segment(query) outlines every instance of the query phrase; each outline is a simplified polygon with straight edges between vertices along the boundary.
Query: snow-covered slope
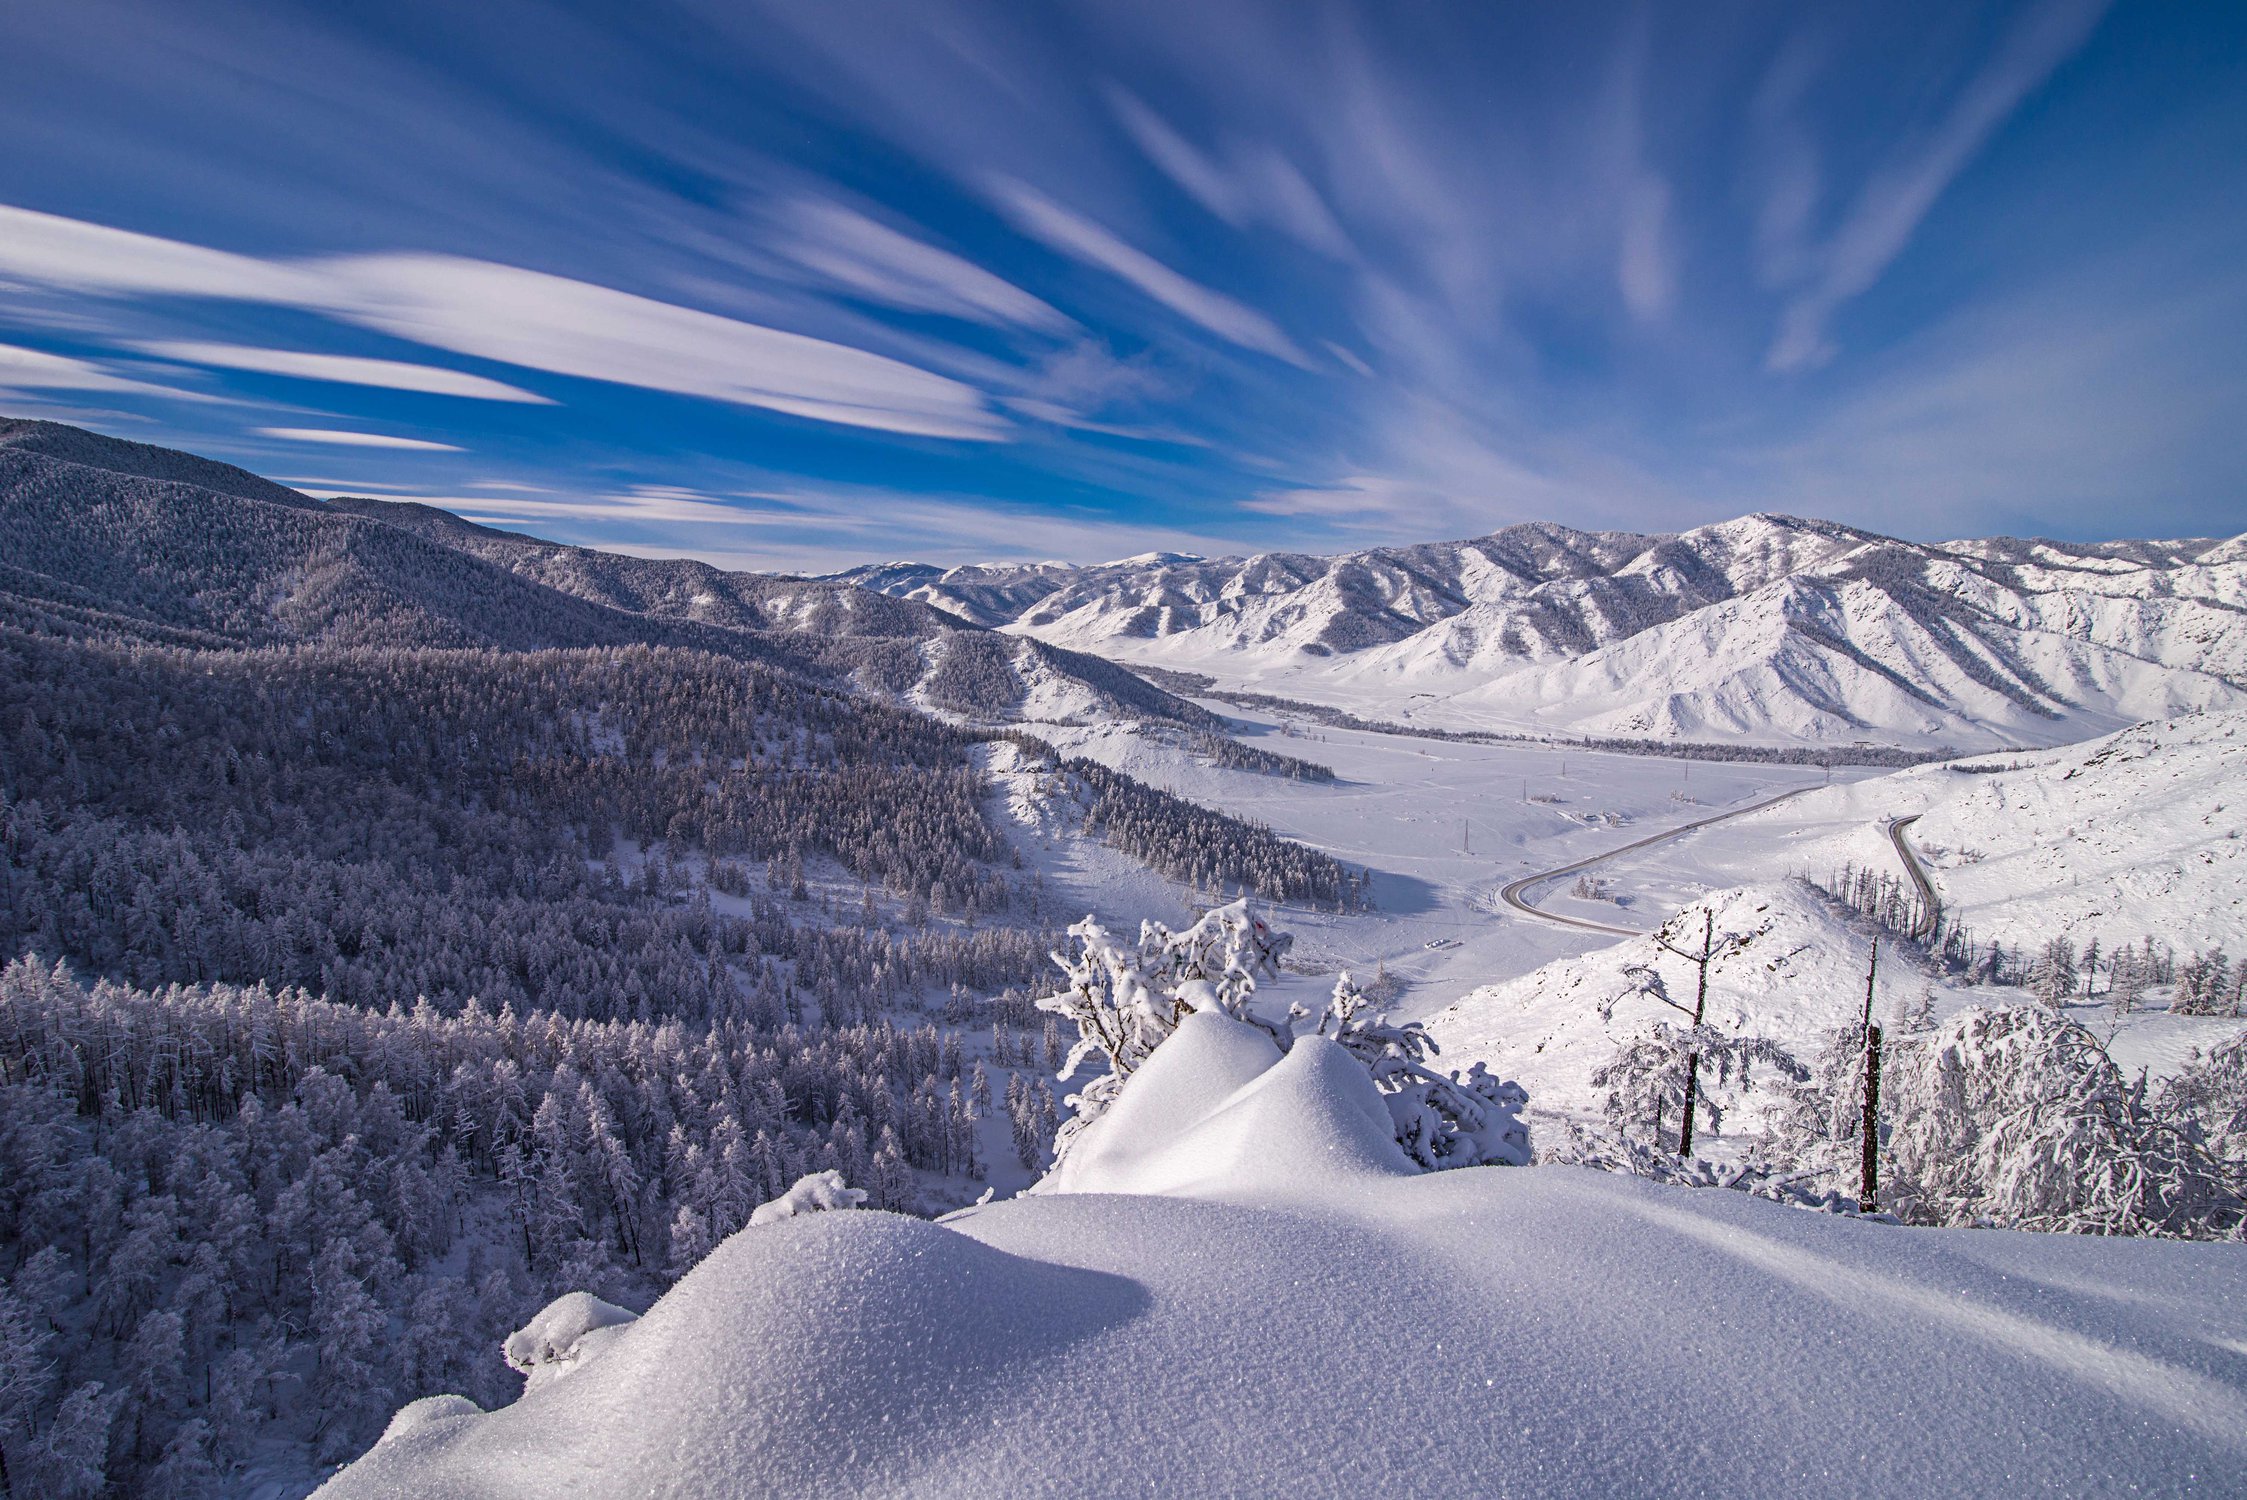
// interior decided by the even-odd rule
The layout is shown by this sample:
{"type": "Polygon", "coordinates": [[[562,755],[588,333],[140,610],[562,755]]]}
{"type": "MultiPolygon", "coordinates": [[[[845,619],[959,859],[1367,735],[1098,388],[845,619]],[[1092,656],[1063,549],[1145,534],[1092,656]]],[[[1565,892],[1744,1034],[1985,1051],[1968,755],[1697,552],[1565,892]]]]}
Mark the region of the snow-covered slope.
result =
{"type": "MultiPolygon", "coordinates": [[[[1623,1043],[1663,1023],[1682,1029],[1690,1026],[1698,970],[1649,935],[1550,963],[1511,981],[1478,989],[1425,1020],[1449,1067],[1483,1060],[1493,1071],[1522,1080],[1542,1112],[1597,1119],[1605,1096],[1590,1080],[1623,1043]]],[[[1810,1064],[1826,1034],[1859,1018],[1864,1000],[1868,942],[1813,892],[1791,883],[1717,891],[1674,915],[1659,933],[1678,947],[1697,952],[1711,930],[1722,952],[1710,965],[1706,1023],[1732,1036],[1769,1038],[1810,1064]]],[[[1771,1094],[1753,1074],[1748,1089],[1709,1080],[1709,1090],[1725,1113],[1722,1134],[1759,1133],[1771,1094]]],[[[1935,978],[1891,951],[1876,981],[1875,1017],[1891,1019],[1935,978]]]]}
{"type": "Polygon", "coordinates": [[[552,1496],[1240,1496],[1717,1494],[1755,1496],[2228,1492],[2247,1482],[2247,1266],[2234,1247],[1896,1228],[1566,1167],[1406,1172],[1367,1074],[1325,1042],[1303,1041],[1284,1060],[1258,1032],[1213,1015],[1196,1015],[1148,1061],[1114,1107],[1140,1138],[1058,1190],[963,1212],[938,1225],[864,1210],[820,1213],[744,1230],[575,1368],[487,1416],[450,1401],[422,1406],[322,1493],[336,1499],[552,1496]]]}
{"type": "Polygon", "coordinates": [[[2028,949],[2061,935],[2078,945],[2096,936],[2107,949],[2152,935],[2183,953],[2224,944],[2237,951],[2247,937],[2247,713],[2200,713],[2147,724],[2063,749],[1927,766],[1808,793],[1778,808],[1736,821],[1700,855],[1715,876],[1747,879],[1758,868],[1825,876],[1845,863],[1902,875],[1883,826],[1888,819],[1919,814],[1906,833],[1947,911],[1980,939],[2028,949]]]}
{"type": "Polygon", "coordinates": [[[1918,745],[2054,744],[2199,707],[2247,707],[2247,549],[2239,540],[2065,544],[2004,538],[1935,545],[1909,543],[1833,523],[1762,514],[1669,536],[1579,532],[1539,522],[1482,538],[1322,557],[1284,553],[1218,560],[1160,556],[1091,567],[867,568],[846,578],[1072,647],[1135,661],[1203,670],[1230,681],[1371,713],[1457,727],[1512,727],[1574,733],[1824,743],[1870,740],[1918,745]]]}

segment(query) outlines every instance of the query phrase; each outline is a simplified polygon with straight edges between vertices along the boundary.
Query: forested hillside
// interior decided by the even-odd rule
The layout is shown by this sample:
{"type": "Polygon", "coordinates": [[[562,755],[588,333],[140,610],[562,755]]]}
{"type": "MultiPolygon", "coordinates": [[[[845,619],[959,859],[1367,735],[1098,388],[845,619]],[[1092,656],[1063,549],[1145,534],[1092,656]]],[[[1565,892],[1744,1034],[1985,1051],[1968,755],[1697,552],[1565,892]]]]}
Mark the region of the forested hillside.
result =
{"type": "Polygon", "coordinates": [[[1022,718],[1034,677],[1053,681],[1068,706],[1209,728],[1210,714],[1100,659],[989,632],[928,606],[830,582],[722,571],[694,561],[640,559],[559,546],[470,524],[426,507],[360,500],[328,505],[230,466],[51,423],[0,421],[0,621],[34,630],[205,647],[317,644],[360,647],[492,647],[510,650],[640,645],[677,647],[766,664],[877,696],[904,699],[944,656],[932,643],[973,640],[1009,663],[1009,677],[953,708],[982,723],[1022,718]]]}

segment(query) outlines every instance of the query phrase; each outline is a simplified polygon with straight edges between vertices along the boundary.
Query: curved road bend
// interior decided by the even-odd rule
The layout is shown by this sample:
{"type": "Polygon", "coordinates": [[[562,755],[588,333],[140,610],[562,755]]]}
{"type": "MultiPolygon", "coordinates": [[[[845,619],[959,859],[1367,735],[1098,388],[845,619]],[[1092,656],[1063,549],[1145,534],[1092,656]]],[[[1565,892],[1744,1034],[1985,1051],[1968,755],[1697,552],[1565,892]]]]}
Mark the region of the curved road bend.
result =
{"type": "Polygon", "coordinates": [[[1605,861],[1670,840],[1711,825],[1756,812],[1818,788],[1805,785],[1760,802],[1684,824],[1574,862],[1517,879],[1503,886],[1498,893],[1502,903],[1521,913],[1556,924],[1618,936],[1641,936],[1645,930],[1615,926],[1585,919],[1546,912],[1530,903],[1525,893],[1532,887],[1578,872],[1605,861]]]}
{"type": "Polygon", "coordinates": [[[1910,935],[1915,941],[1926,941],[1933,933],[1939,921],[1940,903],[1933,885],[1903,836],[1906,828],[1917,821],[1921,815],[1915,814],[1894,819],[1887,824],[1886,832],[1902,864],[1921,897],[1923,916],[1910,935]]]}

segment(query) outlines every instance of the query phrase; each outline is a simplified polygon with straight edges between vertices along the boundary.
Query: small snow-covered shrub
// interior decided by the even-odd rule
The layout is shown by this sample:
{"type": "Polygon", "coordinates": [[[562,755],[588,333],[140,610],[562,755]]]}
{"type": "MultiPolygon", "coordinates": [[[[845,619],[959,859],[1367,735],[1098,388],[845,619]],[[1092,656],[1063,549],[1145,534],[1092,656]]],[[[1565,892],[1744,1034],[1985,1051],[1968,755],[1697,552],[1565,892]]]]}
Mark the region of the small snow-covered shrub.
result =
{"type": "Polygon", "coordinates": [[[1339,977],[1315,1034],[1330,1037],[1366,1065],[1392,1116],[1398,1141],[1410,1158],[1425,1170],[1488,1164],[1526,1165],[1530,1158],[1528,1127],[1522,1116],[1529,1096],[1519,1083],[1498,1079],[1478,1061],[1465,1073],[1439,1073],[1425,1064],[1439,1049],[1418,1022],[1393,1023],[1385,1017],[1364,1015],[1370,1000],[1346,972],[1339,977]]]}
{"type": "Polygon", "coordinates": [[[848,1187],[841,1172],[831,1169],[804,1175],[779,1197],[761,1204],[751,1213],[748,1223],[752,1228],[815,1212],[860,1208],[868,1198],[866,1191],[848,1187]]]}
{"type": "Polygon", "coordinates": [[[2089,1031],[2042,1005],[1960,1011],[1923,1039],[1893,1049],[1885,1071],[1882,1108],[1889,1164],[1883,1197],[1906,1221],[1950,1225],[1982,1223],[2037,1230],[2211,1238],[2238,1237],[2247,1207],[2230,1172],[2190,1136],[2146,1107],[2142,1089],[2130,1084],[2089,1031]]]}

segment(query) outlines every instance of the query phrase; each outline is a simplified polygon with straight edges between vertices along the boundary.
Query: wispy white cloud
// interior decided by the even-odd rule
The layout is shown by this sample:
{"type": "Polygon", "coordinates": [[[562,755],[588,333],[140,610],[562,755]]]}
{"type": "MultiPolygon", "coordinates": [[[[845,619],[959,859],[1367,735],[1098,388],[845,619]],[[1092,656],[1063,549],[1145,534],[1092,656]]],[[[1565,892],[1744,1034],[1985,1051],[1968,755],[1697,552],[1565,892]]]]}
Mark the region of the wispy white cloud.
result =
{"type": "Polygon", "coordinates": [[[616,491],[532,499],[490,494],[398,496],[447,509],[469,520],[645,556],[687,556],[746,571],[825,571],[881,557],[912,557],[944,563],[1057,559],[1093,563],[1156,548],[1213,555],[1240,549],[1224,540],[1172,527],[1142,524],[1089,513],[1026,508],[971,496],[919,495],[872,487],[786,484],[724,493],[682,486],[640,485],[616,491]]]}
{"type": "Polygon", "coordinates": [[[993,188],[995,202],[1021,232],[1072,258],[1113,275],[1189,321],[1233,343],[1307,369],[1316,366],[1270,318],[1243,303],[1189,279],[1090,220],[1061,206],[1021,182],[999,181],[993,188]]]}
{"type": "Polygon", "coordinates": [[[546,273],[446,256],[381,255],[343,258],[319,264],[330,289],[323,310],[405,339],[467,355],[567,375],[712,398],[835,423],[915,435],[988,440],[1005,436],[1006,426],[973,387],[896,360],[813,337],[752,324],[546,273]]]}
{"type": "Polygon", "coordinates": [[[138,348],[160,357],[217,368],[274,374],[304,379],[506,402],[552,405],[551,399],[502,382],[459,371],[398,361],[193,341],[158,340],[141,342],[138,348]]]}
{"type": "Polygon", "coordinates": [[[394,483],[338,478],[330,476],[307,476],[287,477],[275,476],[275,481],[319,498],[332,498],[342,495],[358,495],[382,491],[414,491],[417,486],[394,483]]]}
{"type": "Polygon", "coordinates": [[[1269,142],[1232,148],[1223,161],[1203,152],[1129,90],[1111,85],[1105,93],[1120,125],[1151,162],[1196,203],[1236,230],[1258,222],[1271,224],[1304,245],[1337,260],[1352,260],[1356,252],[1328,204],[1295,163],[1269,142]]]}
{"type": "Polygon", "coordinates": [[[1651,173],[1641,173],[1626,187],[1622,204],[1622,228],[1618,261],[1618,283],[1627,307],[1642,320],[1658,320],[1669,313],[1677,295],[1677,274],[1670,242],[1669,224],[1671,193],[1668,183],[1651,173]]]}
{"type": "Polygon", "coordinates": [[[1786,305],[1766,362],[1774,371],[1792,371],[1824,364],[1834,353],[1826,328],[1840,306],[1870,289],[1899,255],[1943,193],[2022,103],[2087,42],[2108,7],[2109,0],[2052,0],[2028,12],[2009,29],[1989,63],[1967,83],[1932,131],[1892,157],[1859,191],[1829,243],[1823,247],[1812,283],[1786,305]]]}
{"type": "Polygon", "coordinates": [[[327,445],[420,451],[465,452],[459,445],[392,435],[349,430],[284,427],[259,427],[254,430],[257,434],[286,441],[327,445]]]}
{"type": "Polygon", "coordinates": [[[887,226],[846,205],[824,198],[798,197],[779,214],[782,231],[770,248],[846,292],[894,307],[1056,334],[1069,333],[1074,323],[1050,305],[970,261],[887,226]]]}
{"type": "Polygon", "coordinates": [[[183,390],[118,374],[96,362],[10,345],[0,345],[0,390],[55,390],[96,391],[150,395],[189,401],[211,401],[217,399],[205,393],[183,390]]]}
{"type": "Polygon", "coordinates": [[[290,304],[316,300],[318,277],[256,258],[0,204],[0,275],[47,286],[104,294],[210,297],[290,304]]]}
{"type": "Polygon", "coordinates": [[[906,434],[985,440],[1005,438],[1009,427],[974,387],[897,360],[813,337],[707,313],[574,279],[483,261],[441,255],[365,255],[304,262],[266,261],[0,205],[0,274],[106,295],[183,295],[251,301],[308,309],[430,347],[552,373],[694,395],[830,422],[906,434]]]}

